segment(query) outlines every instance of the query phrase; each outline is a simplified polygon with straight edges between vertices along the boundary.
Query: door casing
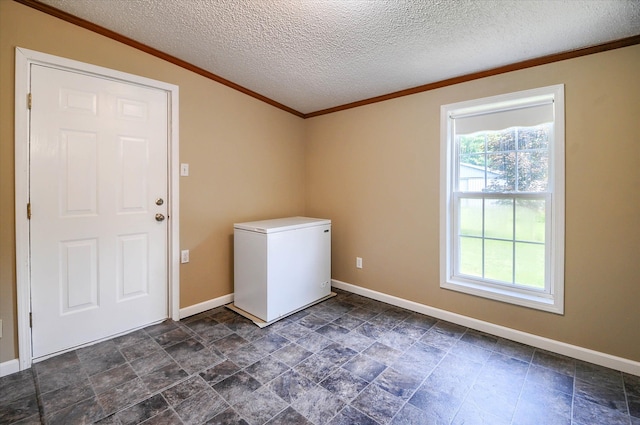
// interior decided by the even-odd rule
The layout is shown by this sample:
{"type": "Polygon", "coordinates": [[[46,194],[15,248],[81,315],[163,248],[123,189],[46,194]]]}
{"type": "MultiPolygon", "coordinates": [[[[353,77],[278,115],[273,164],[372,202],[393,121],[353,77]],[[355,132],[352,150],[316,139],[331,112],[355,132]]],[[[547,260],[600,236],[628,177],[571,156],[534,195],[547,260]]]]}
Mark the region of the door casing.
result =
{"type": "Polygon", "coordinates": [[[77,61],[18,47],[16,51],[15,86],[15,204],[17,304],[19,363],[21,371],[32,365],[31,332],[29,316],[31,311],[30,300],[30,267],[29,246],[30,234],[26,208],[29,201],[29,145],[30,135],[28,97],[30,91],[31,65],[36,64],[67,70],[113,80],[155,88],[166,92],[168,97],[168,145],[168,204],[168,283],[169,317],[179,321],[179,269],[180,263],[179,240],[179,86],[77,61]]]}

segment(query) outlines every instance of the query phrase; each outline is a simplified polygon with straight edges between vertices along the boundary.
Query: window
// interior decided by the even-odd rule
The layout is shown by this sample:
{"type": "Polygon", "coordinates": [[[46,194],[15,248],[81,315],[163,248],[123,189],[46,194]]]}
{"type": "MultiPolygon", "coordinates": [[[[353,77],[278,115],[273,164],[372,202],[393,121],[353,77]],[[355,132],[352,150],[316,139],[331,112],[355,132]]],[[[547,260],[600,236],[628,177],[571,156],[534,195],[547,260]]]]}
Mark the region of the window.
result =
{"type": "Polygon", "coordinates": [[[502,301],[563,314],[564,244],[564,85],[548,87],[441,106],[441,189],[441,287],[502,301]]]}

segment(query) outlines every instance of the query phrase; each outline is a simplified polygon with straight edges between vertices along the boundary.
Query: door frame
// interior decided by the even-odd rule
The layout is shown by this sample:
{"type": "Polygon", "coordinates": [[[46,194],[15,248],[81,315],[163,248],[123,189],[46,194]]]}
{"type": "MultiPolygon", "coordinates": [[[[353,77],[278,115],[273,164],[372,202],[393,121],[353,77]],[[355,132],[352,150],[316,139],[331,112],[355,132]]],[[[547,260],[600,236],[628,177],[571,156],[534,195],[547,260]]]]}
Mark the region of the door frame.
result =
{"type": "Polygon", "coordinates": [[[30,229],[26,209],[30,194],[29,189],[30,168],[29,161],[30,120],[28,105],[28,98],[32,64],[36,64],[130,84],[144,86],[165,91],[168,99],[168,188],[168,231],[167,238],[168,316],[174,320],[179,320],[179,294],[180,282],[179,269],[180,265],[179,240],[179,89],[177,85],[167,83],[106,68],[19,47],[15,48],[15,177],[16,275],[19,364],[21,371],[32,366],[32,334],[30,324],[31,303],[30,256],[30,229]]]}

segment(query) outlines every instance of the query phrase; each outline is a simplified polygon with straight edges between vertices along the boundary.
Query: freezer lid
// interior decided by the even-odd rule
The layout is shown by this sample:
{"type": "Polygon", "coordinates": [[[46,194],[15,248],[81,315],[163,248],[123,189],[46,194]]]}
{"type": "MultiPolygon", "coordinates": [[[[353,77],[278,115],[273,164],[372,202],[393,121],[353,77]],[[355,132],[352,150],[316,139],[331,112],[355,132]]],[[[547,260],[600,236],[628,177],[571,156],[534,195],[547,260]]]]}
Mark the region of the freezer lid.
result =
{"type": "Polygon", "coordinates": [[[331,224],[332,220],[297,216],[299,217],[291,217],[257,221],[234,224],[234,229],[237,229],[262,233],[272,233],[292,230],[301,228],[331,224]]]}

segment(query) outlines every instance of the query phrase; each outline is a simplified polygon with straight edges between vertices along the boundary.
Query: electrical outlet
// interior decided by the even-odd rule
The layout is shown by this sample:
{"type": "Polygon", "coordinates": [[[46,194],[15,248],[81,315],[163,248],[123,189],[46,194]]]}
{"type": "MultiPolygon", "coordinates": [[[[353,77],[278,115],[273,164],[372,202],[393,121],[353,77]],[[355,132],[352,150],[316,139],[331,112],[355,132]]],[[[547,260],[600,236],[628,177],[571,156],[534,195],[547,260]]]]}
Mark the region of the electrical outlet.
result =
{"type": "Polygon", "coordinates": [[[189,176],[189,164],[187,163],[181,163],[180,166],[180,175],[183,176],[189,176]]]}
{"type": "Polygon", "coordinates": [[[189,250],[182,250],[181,253],[181,263],[189,263],[189,250]]]}
{"type": "Polygon", "coordinates": [[[356,257],[356,268],[362,269],[363,267],[363,261],[361,257],[356,257]]]}

